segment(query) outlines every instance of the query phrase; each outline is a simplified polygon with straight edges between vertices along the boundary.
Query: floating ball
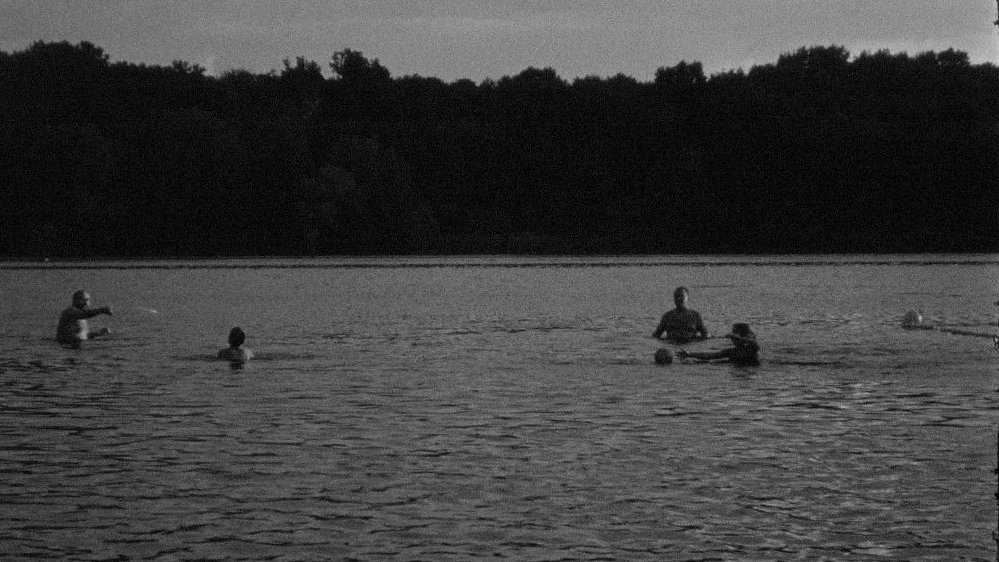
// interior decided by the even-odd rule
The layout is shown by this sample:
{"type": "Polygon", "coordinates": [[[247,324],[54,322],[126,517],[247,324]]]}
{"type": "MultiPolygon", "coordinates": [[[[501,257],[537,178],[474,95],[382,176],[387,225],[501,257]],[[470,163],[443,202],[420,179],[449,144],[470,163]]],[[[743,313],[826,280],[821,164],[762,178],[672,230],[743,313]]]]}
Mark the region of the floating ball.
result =
{"type": "Polygon", "coordinates": [[[671,351],[667,348],[661,348],[656,351],[654,358],[656,364],[663,365],[669,364],[673,362],[673,355],[671,351]]]}
{"type": "Polygon", "coordinates": [[[903,327],[907,328],[911,328],[916,327],[922,325],[923,319],[920,313],[914,310],[910,310],[904,315],[902,323],[903,327]]]}

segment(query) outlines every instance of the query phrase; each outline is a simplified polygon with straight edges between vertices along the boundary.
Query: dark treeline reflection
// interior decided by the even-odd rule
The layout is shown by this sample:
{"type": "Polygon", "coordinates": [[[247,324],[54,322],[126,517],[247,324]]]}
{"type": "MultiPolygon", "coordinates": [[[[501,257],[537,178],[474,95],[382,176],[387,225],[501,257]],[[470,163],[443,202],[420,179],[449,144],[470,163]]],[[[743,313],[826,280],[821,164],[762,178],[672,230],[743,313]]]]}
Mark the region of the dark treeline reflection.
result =
{"type": "Polygon", "coordinates": [[[659,68],[650,83],[622,75],[564,80],[552,70],[531,68],[499,80],[446,82],[417,76],[394,77],[380,62],[348,49],[332,55],[327,79],[320,64],[300,58],[267,75],[234,70],[213,78],[200,67],[179,61],[168,67],[113,62],[95,45],[39,42],[22,52],[0,53],[0,254],[12,256],[143,256],[526,252],[579,253],[712,253],[997,251],[999,72],[994,64],[971,65],[966,53],[951,50],[913,55],[878,52],[853,56],[840,46],[803,48],[766,65],[706,77],[699,62],[659,68]]]}

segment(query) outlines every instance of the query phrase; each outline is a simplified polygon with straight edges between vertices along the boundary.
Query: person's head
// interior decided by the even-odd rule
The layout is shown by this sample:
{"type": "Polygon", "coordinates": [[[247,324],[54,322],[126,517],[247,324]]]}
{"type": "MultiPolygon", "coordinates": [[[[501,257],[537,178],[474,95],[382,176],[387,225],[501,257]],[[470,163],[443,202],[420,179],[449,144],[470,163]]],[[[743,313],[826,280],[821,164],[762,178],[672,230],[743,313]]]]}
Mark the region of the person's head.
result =
{"type": "Polygon", "coordinates": [[[228,341],[231,347],[237,348],[242,345],[245,341],[245,332],[239,327],[235,327],[230,330],[228,337],[228,341]]]}
{"type": "Polygon", "coordinates": [[[679,308],[684,308],[689,300],[689,291],[686,287],[680,286],[675,289],[673,293],[673,297],[675,305],[679,308]]]}
{"type": "Polygon", "coordinates": [[[673,355],[668,348],[661,348],[657,350],[654,356],[654,360],[656,364],[663,365],[671,364],[673,361],[673,355]]]}
{"type": "Polygon", "coordinates": [[[735,345],[755,343],[756,337],[747,323],[733,323],[731,332],[725,336],[731,340],[735,345]]]}
{"type": "Polygon", "coordinates": [[[72,298],[72,304],[74,307],[82,309],[87,307],[90,302],[90,295],[86,291],[82,290],[78,290],[73,293],[72,298]]]}
{"type": "Polygon", "coordinates": [[[910,310],[904,315],[903,319],[902,324],[904,328],[913,328],[917,327],[921,325],[923,321],[922,315],[918,311],[914,310],[910,310]]]}

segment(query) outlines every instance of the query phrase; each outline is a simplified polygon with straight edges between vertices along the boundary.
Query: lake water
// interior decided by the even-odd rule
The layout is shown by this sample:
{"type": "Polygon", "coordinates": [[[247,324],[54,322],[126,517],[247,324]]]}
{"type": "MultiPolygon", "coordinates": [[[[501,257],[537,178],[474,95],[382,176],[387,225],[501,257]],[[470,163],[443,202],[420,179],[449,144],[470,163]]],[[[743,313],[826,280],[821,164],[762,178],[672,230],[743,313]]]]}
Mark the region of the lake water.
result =
{"type": "MultiPolygon", "coordinates": [[[[901,315],[917,307],[934,324],[985,333],[996,332],[999,256],[923,256],[490,258],[0,263],[5,329],[0,336],[0,558],[15,559],[446,560],[498,557],[520,560],[747,560],[995,560],[998,353],[989,338],[900,329],[901,315]],[[677,285],[686,285],[711,332],[722,334],[735,321],[750,322],[763,346],[763,365],[748,369],[715,364],[654,365],[651,333],[677,285]],[[115,333],[73,352],[53,343],[56,318],[76,288],[87,288],[95,306],[113,305],[116,315],[90,321],[115,333]],[[211,359],[233,325],[243,326],[257,358],[239,371],[211,359]]],[[[687,348],[711,349],[724,343],[708,341],[687,348]]]]}

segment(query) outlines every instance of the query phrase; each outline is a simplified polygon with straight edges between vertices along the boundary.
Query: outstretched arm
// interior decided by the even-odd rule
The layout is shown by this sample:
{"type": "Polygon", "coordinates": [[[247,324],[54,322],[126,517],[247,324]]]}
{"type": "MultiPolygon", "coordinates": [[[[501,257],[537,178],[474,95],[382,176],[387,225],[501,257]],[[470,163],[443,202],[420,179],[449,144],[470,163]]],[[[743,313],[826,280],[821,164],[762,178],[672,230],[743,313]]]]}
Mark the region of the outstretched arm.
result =
{"type": "Polygon", "coordinates": [[[111,315],[112,313],[110,307],[88,308],[83,309],[75,307],[69,307],[63,311],[63,318],[70,320],[82,320],[91,318],[103,314],[111,315]]]}
{"type": "Polygon", "coordinates": [[[724,350],[716,352],[688,352],[682,349],[677,352],[677,356],[681,359],[689,358],[706,361],[724,359],[728,359],[731,354],[731,350],[724,350]]]}
{"type": "Polygon", "coordinates": [[[109,306],[103,306],[105,307],[82,309],[76,309],[80,311],[79,316],[82,318],[91,318],[103,314],[112,315],[112,312],[109,306]]]}

